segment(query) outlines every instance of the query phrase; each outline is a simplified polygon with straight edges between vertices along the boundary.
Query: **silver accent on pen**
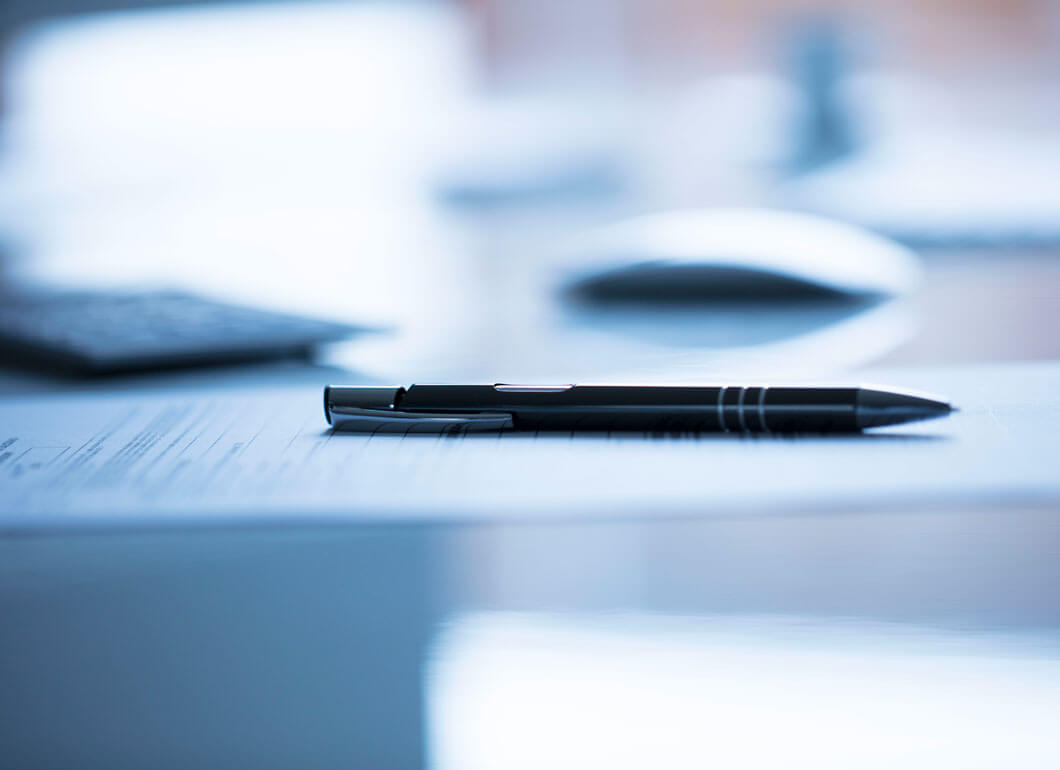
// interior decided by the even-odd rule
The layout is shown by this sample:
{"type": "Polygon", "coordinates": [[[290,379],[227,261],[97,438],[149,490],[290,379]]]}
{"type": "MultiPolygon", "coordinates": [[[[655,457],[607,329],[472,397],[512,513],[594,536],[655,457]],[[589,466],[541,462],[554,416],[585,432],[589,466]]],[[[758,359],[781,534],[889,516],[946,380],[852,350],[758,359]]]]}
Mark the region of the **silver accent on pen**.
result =
{"type": "Polygon", "coordinates": [[[498,392],[517,393],[556,393],[570,390],[576,386],[572,384],[556,385],[536,385],[496,384],[492,388],[498,392]]]}
{"type": "Polygon", "coordinates": [[[771,433],[766,422],[765,403],[765,396],[770,387],[766,386],[763,386],[760,391],[757,407],[761,424],[761,431],[765,433],[771,433]]]}
{"type": "Polygon", "coordinates": [[[744,401],[747,390],[747,387],[741,387],[737,399],[737,412],[738,422],[742,431],[745,432],[749,432],[745,421],[744,412],[744,401]]]}
{"type": "Polygon", "coordinates": [[[727,389],[726,385],[719,388],[717,407],[718,420],[721,430],[725,432],[729,432],[729,428],[727,427],[724,415],[724,407],[723,405],[724,395],[727,389]]]}

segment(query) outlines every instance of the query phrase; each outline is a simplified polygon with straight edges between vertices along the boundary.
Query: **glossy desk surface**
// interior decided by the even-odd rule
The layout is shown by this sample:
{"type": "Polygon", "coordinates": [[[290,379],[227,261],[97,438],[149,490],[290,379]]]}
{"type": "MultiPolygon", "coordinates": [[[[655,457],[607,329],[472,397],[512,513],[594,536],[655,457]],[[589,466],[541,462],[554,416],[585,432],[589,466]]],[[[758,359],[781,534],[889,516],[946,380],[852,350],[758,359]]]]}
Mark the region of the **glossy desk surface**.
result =
{"type": "MultiPolygon", "coordinates": [[[[848,508],[671,518],[647,509],[631,520],[452,524],[216,528],[7,536],[0,541],[1,738],[16,766],[201,767],[620,767],[725,765],[739,767],[1050,766],[1060,752],[1050,718],[1060,704],[1060,518],[1057,501],[1021,501],[1016,489],[1010,499],[914,502],[897,509],[865,500],[848,508]]],[[[887,355],[889,364],[952,357],[1007,358],[1011,339],[1027,357],[1055,355],[1053,335],[1039,335],[1037,326],[1052,316],[1056,269],[1047,257],[1025,258],[996,295],[998,260],[980,254],[970,260],[928,263],[928,283],[916,302],[937,323],[887,355]],[[1008,328],[1003,339],[959,331],[977,320],[976,295],[1019,310],[990,317],[1008,328]]],[[[217,371],[84,385],[11,373],[8,390],[196,386],[217,371]]],[[[233,388],[252,382],[317,382],[342,376],[336,368],[290,363],[229,372],[233,388]]]]}
{"type": "MultiPolygon", "coordinates": [[[[5,536],[0,543],[0,742],[13,766],[402,768],[635,767],[1049,767],[1060,761],[1053,720],[1060,698],[1060,501],[1021,502],[1017,489],[1012,499],[881,507],[868,500],[844,510],[777,510],[766,515],[663,518],[648,508],[635,520],[220,529],[5,536]]],[[[348,302],[387,310],[396,331],[357,342],[318,364],[288,363],[82,383],[9,368],[0,377],[5,393],[155,388],[418,379],[491,379],[490,371],[524,373],[544,359],[543,377],[581,367],[630,368],[658,379],[712,377],[727,364],[693,340],[670,345],[666,334],[685,335],[698,316],[681,315],[669,326],[618,317],[570,320],[533,267],[505,250],[535,219],[507,229],[505,215],[442,225],[452,262],[410,260],[416,291],[401,279],[352,289],[348,302]],[[620,330],[597,360],[576,354],[612,333],[620,330]],[[554,347],[541,329],[571,331],[554,347]]],[[[861,366],[1056,359],[1060,268],[1054,252],[1012,253],[926,254],[924,288],[905,307],[915,320],[879,347],[813,348],[814,366],[855,376],[861,366]]]]}

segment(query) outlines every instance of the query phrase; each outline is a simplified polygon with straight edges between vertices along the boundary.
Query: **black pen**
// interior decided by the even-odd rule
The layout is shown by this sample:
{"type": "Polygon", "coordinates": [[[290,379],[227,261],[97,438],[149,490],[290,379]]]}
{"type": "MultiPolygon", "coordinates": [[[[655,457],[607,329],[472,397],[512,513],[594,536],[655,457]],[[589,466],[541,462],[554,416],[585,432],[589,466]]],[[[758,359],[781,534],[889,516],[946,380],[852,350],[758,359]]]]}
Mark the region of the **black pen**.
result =
{"type": "Polygon", "coordinates": [[[334,429],[367,432],[424,428],[476,430],[653,431],[682,432],[799,433],[856,432],[864,429],[941,417],[954,410],[948,403],[920,396],[862,388],[735,386],[515,385],[414,385],[410,387],[327,386],[324,390],[325,416],[334,429]]]}

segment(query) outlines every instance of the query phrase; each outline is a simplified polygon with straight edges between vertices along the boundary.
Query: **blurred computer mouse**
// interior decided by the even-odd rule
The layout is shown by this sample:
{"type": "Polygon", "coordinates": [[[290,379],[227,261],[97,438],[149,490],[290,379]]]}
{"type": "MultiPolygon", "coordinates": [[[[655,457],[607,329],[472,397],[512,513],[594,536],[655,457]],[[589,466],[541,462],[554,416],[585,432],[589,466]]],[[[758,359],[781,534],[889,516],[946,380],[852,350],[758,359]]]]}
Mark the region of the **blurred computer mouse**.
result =
{"type": "Polygon", "coordinates": [[[564,277],[564,288],[578,299],[601,303],[786,302],[808,300],[884,298],[909,293],[919,282],[920,270],[916,256],[903,246],[863,229],[816,216],[765,209],[730,209],[722,208],[668,212],[642,216],[597,230],[573,241],[565,253],[570,269],[564,277]]]}

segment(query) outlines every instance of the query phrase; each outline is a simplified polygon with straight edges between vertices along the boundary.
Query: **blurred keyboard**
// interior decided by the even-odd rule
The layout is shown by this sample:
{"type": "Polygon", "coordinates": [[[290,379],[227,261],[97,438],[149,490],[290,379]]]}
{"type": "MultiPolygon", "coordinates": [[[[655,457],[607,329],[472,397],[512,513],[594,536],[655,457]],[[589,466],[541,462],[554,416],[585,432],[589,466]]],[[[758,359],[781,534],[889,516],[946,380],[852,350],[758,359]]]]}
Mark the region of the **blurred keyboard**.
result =
{"type": "Polygon", "coordinates": [[[35,292],[0,292],[0,352],[7,361],[45,364],[81,373],[92,374],[232,362],[304,355],[318,344],[343,339],[359,330],[353,326],[238,306],[176,291],[128,292],[90,291],[68,292],[35,292]]]}

